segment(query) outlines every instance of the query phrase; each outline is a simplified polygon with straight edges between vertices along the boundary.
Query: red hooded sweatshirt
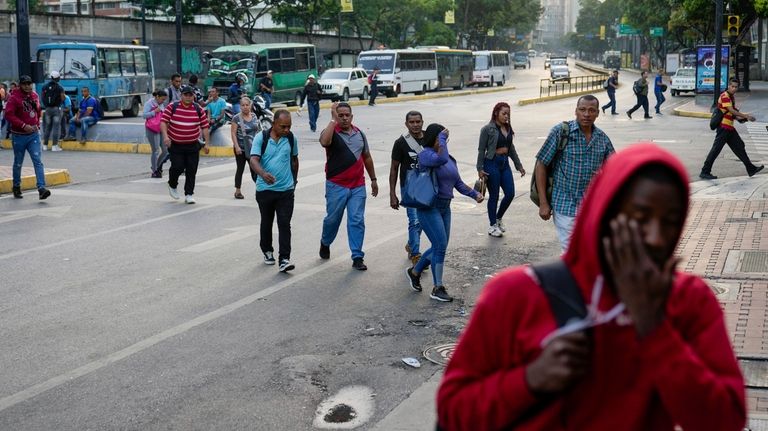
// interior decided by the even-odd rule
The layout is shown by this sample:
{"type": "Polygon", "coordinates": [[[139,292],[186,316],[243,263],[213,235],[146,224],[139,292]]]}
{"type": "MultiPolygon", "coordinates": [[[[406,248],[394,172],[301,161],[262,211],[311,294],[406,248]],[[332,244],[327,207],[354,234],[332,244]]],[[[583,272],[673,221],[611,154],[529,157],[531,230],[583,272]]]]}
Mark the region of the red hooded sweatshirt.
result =
{"type": "Polygon", "coordinates": [[[24,93],[20,88],[10,93],[9,99],[5,108],[5,116],[11,126],[11,132],[15,134],[28,135],[38,131],[29,132],[23,130],[24,125],[31,125],[37,127],[39,126],[41,111],[38,95],[33,90],[29,93],[24,93]]]}
{"type": "MultiPolygon", "coordinates": [[[[665,322],[640,340],[626,312],[614,320],[591,329],[590,371],[573,388],[549,402],[538,398],[530,391],[525,380],[525,368],[541,354],[542,339],[557,328],[548,300],[528,267],[517,267],[505,271],[488,282],[481,294],[473,314],[447,367],[437,397],[438,421],[444,430],[631,431],[673,430],[677,424],[687,431],[726,431],[743,429],[746,420],[744,382],[728,337],[722,311],[710,288],[698,276],[677,272],[667,301],[665,322]]],[[[590,186],[577,217],[570,246],[563,259],[576,279],[586,303],[590,301],[593,285],[603,270],[598,256],[600,223],[611,202],[633,173],[646,164],[659,163],[673,168],[687,189],[687,174],[679,161],[669,153],[651,144],[637,144],[610,157],[590,186]]],[[[597,308],[604,313],[620,302],[613,288],[607,281],[597,308]]]]}

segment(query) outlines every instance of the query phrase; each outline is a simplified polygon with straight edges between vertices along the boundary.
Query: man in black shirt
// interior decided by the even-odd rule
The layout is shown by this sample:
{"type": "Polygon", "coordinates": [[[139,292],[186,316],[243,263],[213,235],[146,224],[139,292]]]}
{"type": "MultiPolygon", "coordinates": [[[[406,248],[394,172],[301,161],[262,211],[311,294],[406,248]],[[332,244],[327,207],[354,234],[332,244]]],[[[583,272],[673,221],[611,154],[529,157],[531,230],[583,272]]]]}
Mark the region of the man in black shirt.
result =
{"type": "Polygon", "coordinates": [[[322,89],[316,81],[314,75],[310,74],[301,95],[301,104],[300,109],[303,107],[306,101],[310,127],[312,132],[316,132],[316,125],[319,114],[319,104],[320,96],[322,93],[322,89]]]}
{"type": "MultiPolygon", "coordinates": [[[[390,207],[398,211],[400,206],[398,197],[396,193],[396,187],[399,173],[401,189],[405,184],[407,171],[414,168],[417,163],[417,155],[422,150],[424,135],[422,114],[417,111],[411,111],[406,114],[405,124],[408,132],[399,137],[394,143],[392,150],[389,180],[390,190],[390,207]]],[[[420,250],[420,238],[422,230],[416,212],[415,208],[406,208],[408,220],[408,241],[405,248],[411,261],[415,265],[421,257],[420,250]]]]}
{"type": "Polygon", "coordinates": [[[259,85],[259,90],[265,102],[265,109],[269,110],[271,105],[272,100],[273,86],[274,86],[272,78],[272,70],[268,70],[266,76],[261,79],[259,85]]]}

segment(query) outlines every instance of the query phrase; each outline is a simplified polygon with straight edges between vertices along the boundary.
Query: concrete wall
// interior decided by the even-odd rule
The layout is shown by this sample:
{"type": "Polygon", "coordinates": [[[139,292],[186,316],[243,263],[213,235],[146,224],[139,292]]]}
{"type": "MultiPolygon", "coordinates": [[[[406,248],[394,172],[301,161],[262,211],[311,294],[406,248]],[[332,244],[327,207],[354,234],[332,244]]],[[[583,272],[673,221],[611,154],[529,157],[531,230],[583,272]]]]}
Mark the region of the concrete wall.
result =
{"type": "MultiPolygon", "coordinates": [[[[142,37],[141,20],[134,19],[51,14],[30,15],[30,42],[33,60],[37,46],[42,43],[68,41],[115,43],[128,44],[133,39],[142,37]]],[[[233,43],[218,26],[206,25],[184,25],[182,29],[182,71],[186,74],[203,72],[203,66],[200,60],[200,54],[205,51],[210,51],[220,46],[233,43]]],[[[156,79],[164,81],[176,71],[175,24],[170,22],[146,21],[147,44],[151,48],[155,67],[156,79]]],[[[0,56],[0,80],[18,79],[16,30],[14,12],[0,11],[0,46],[8,47],[5,55],[0,56]]],[[[291,42],[308,43],[307,36],[276,31],[258,30],[254,31],[256,43],[268,43],[291,42]]],[[[338,40],[337,36],[313,35],[313,42],[317,47],[318,61],[324,55],[338,50],[338,40]]],[[[360,51],[360,42],[355,38],[342,38],[342,50],[360,51]]],[[[369,46],[369,39],[364,41],[365,46],[369,46]]]]}

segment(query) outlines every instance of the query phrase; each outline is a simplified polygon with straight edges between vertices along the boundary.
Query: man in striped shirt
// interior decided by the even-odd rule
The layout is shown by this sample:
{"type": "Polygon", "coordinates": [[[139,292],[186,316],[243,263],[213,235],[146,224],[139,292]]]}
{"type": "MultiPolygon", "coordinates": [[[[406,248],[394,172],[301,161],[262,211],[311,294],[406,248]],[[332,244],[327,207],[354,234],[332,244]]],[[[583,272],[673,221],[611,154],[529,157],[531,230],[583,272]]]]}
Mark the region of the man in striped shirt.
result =
{"type": "Polygon", "coordinates": [[[181,101],[169,104],[164,110],[161,125],[161,131],[164,143],[169,149],[171,164],[168,183],[169,193],[173,199],[180,199],[177,189],[179,176],[185,172],[185,203],[190,204],[196,203],[193,197],[196,173],[199,161],[199,150],[198,141],[202,130],[205,144],[203,150],[207,155],[209,151],[209,125],[208,118],[205,112],[194,100],[195,96],[194,89],[185,85],[181,90],[181,101]]]}
{"type": "Polygon", "coordinates": [[[736,108],[734,96],[738,89],[739,83],[738,79],[732,78],[729,81],[727,90],[720,95],[718,101],[718,108],[724,113],[723,118],[716,132],[716,136],[711,149],[704,163],[699,177],[703,179],[710,180],[718,178],[710,173],[714,162],[722,150],[726,143],[734,153],[745,166],[750,177],[763,170],[764,165],[756,166],[751,162],[746,152],[744,143],[734,126],[734,120],[742,122],[751,121],[755,121],[755,117],[751,115],[742,113],[736,108]]]}

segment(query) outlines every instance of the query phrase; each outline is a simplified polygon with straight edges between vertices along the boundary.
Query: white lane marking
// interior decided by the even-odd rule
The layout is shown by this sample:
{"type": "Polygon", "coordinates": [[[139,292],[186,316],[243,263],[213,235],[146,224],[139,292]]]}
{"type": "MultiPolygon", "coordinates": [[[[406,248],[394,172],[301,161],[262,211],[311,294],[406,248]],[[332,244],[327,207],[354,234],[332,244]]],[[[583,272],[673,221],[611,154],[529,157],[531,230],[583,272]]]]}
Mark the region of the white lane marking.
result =
{"type": "Polygon", "coordinates": [[[654,139],[651,141],[658,143],[675,143],[678,141],[676,140],[668,140],[654,139]]]}
{"type": "Polygon", "coordinates": [[[53,217],[60,218],[70,210],[72,206],[62,206],[60,207],[43,207],[36,209],[4,212],[5,215],[0,217],[0,223],[4,223],[23,219],[37,216],[48,217],[53,217]]]}
{"type": "MultiPolygon", "coordinates": [[[[227,315],[260,299],[271,295],[299,282],[312,277],[324,270],[329,269],[342,262],[348,263],[349,259],[348,255],[342,255],[327,262],[321,263],[305,272],[294,275],[284,281],[202,315],[144,339],[132,345],[106,356],[32,386],[6,397],[0,399],[0,412],[4,410],[35,397],[45,392],[136,354],[189,330],[227,315]]],[[[401,229],[401,232],[387,235],[366,245],[367,250],[373,249],[405,234],[401,229]]],[[[155,222],[159,219],[154,219],[113,230],[115,231],[155,222]]],[[[201,210],[200,207],[195,209],[165,217],[166,218],[201,210]]],[[[103,234],[99,232],[93,236],[103,234]]]]}
{"type": "MultiPolygon", "coordinates": [[[[185,215],[206,209],[210,206],[202,205],[198,207],[180,212],[146,220],[132,224],[123,226],[78,237],[64,240],[26,249],[8,253],[0,254],[0,260],[7,259],[28,254],[34,252],[53,248],[58,246],[96,237],[155,223],[159,221],[185,215]]],[[[63,190],[59,190],[56,194],[61,194],[63,190]]]]}
{"type": "Polygon", "coordinates": [[[258,234],[259,232],[258,226],[254,225],[246,226],[225,229],[231,232],[222,236],[183,248],[177,251],[184,252],[201,253],[239,241],[258,234]]]}

